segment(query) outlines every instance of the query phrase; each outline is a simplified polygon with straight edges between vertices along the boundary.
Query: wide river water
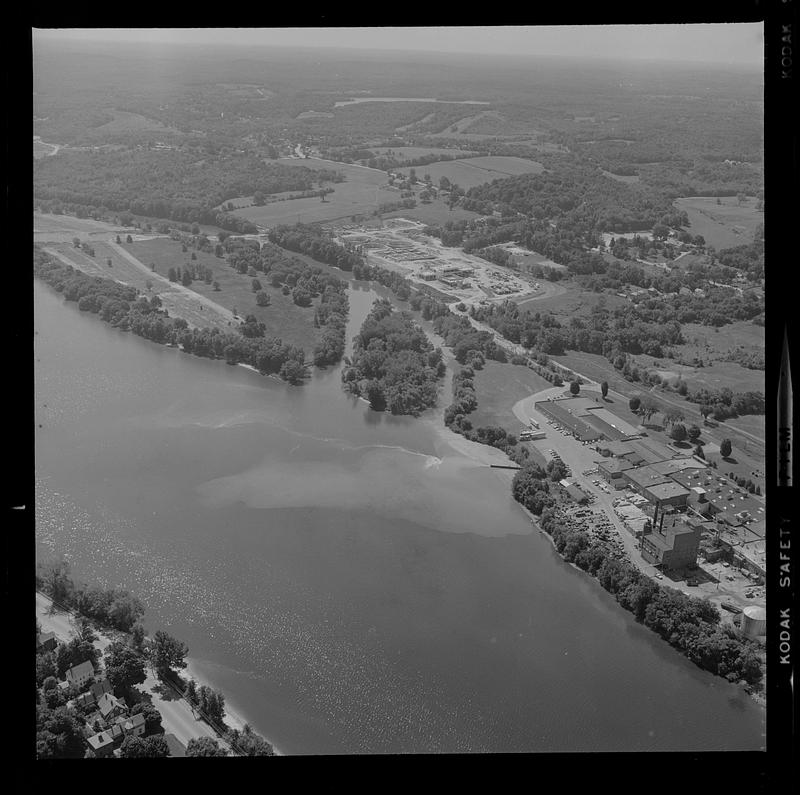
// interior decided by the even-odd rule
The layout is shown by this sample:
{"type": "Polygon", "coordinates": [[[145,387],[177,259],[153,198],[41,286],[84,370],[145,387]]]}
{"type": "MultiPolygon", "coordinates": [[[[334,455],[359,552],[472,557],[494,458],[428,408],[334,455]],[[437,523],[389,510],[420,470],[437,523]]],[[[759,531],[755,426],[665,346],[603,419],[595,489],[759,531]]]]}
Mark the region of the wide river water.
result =
{"type": "MultiPolygon", "coordinates": [[[[65,554],[76,577],[131,590],[145,602],[147,630],[163,629],[188,642],[193,668],[226,696],[229,704],[284,753],[695,750],[760,749],[765,712],[737,688],[696,668],[621,609],[595,581],[564,563],[510,497],[508,474],[489,469],[450,445],[451,434],[432,418],[396,418],[376,413],[341,390],[339,367],[316,373],[309,383],[295,388],[240,367],[193,357],[113,329],[38,283],[35,288],[37,551],[42,555],[65,554]]],[[[353,283],[348,339],[356,331],[377,293],[353,283]]]]}

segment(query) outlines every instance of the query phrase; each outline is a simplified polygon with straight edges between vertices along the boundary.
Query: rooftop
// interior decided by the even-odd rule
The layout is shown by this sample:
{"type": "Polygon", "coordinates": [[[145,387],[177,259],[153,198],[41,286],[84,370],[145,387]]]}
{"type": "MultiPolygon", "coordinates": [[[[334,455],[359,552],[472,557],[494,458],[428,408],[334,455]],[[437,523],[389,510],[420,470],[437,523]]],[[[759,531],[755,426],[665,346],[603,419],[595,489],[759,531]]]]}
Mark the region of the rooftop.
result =
{"type": "MultiPolygon", "coordinates": [[[[595,419],[599,420],[604,424],[608,426],[618,433],[620,438],[627,436],[637,436],[640,432],[638,429],[616,415],[606,408],[597,408],[589,415],[588,420],[593,423],[595,419]]],[[[600,427],[599,429],[606,433],[606,428],[600,427]]]]}
{"type": "Polygon", "coordinates": [[[76,678],[87,675],[94,676],[94,668],[91,662],[87,660],[67,670],[67,675],[76,678]]]}
{"type": "Polygon", "coordinates": [[[632,468],[626,471],[625,476],[633,483],[643,488],[649,488],[655,485],[662,483],[670,482],[670,478],[656,471],[649,466],[642,466],[637,468],[632,468]]]}
{"type": "Polygon", "coordinates": [[[686,489],[679,484],[672,482],[668,482],[646,487],[647,491],[657,500],[662,500],[674,497],[688,495],[689,493],[686,489]]]}

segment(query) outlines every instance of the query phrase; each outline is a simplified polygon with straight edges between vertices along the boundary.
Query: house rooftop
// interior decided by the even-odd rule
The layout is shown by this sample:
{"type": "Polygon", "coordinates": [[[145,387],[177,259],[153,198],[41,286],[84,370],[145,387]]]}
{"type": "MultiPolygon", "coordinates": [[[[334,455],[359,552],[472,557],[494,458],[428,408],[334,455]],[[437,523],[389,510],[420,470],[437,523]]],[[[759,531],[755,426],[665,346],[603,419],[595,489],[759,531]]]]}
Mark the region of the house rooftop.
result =
{"type": "Polygon", "coordinates": [[[91,662],[87,660],[77,665],[72,667],[67,670],[67,675],[76,678],[87,675],[94,676],[94,668],[91,662]]]}

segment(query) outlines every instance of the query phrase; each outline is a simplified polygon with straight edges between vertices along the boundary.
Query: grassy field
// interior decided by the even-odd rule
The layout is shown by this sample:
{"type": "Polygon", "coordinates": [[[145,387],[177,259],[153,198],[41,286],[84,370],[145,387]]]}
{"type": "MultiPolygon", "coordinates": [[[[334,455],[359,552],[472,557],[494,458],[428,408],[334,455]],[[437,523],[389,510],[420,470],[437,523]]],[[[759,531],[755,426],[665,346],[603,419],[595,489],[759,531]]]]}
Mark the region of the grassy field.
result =
{"type": "Polygon", "coordinates": [[[751,243],[757,226],[764,221],[764,213],[756,210],[756,199],[750,196],[745,203],[740,206],[736,197],[721,197],[719,206],[715,197],[686,197],[675,200],[676,207],[687,212],[690,222],[688,229],[692,235],[702,235],[708,244],[720,249],[751,243]]]}
{"type": "Polygon", "coordinates": [[[146,117],[140,114],[114,109],[107,109],[114,116],[113,120],[87,131],[87,135],[93,138],[100,138],[110,135],[140,132],[167,133],[181,135],[180,131],[173,127],[169,127],[157,120],[146,117]]]}
{"type": "Polygon", "coordinates": [[[281,158],[278,163],[339,171],[347,177],[345,182],[331,184],[335,192],[327,195],[324,203],[318,197],[270,203],[261,207],[251,206],[236,210],[234,214],[247,219],[260,226],[270,227],[279,224],[311,223],[347,219],[354,215],[373,212],[380,204],[400,200],[399,192],[384,188],[387,178],[385,173],[372,169],[313,158],[281,158]]]}
{"type": "MultiPolygon", "coordinates": [[[[513,157],[489,156],[435,163],[415,168],[418,178],[430,173],[434,184],[438,185],[440,178],[444,176],[452,182],[465,189],[484,184],[493,180],[526,173],[540,173],[543,169],[542,165],[534,161],[513,157]]],[[[399,169],[401,173],[408,174],[409,169],[399,169]]]]}
{"type": "Polygon", "coordinates": [[[180,289],[176,286],[131,263],[106,242],[92,242],[96,256],[90,257],[70,244],[58,244],[44,248],[47,252],[56,255],[57,259],[89,274],[113,279],[129,285],[148,295],[158,295],[161,299],[164,307],[172,317],[181,317],[195,327],[216,327],[229,331],[229,316],[224,311],[216,311],[213,306],[206,305],[192,297],[191,293],[180,289]],[[108,266],[109,258],[112,264],[108,266]]]}
{"type": "MultiPolygon", "coordinates": [[[[250,313],[266,325],[266,336],[277,336],[289,343],[303,347],[309,359],[315,344],[321,335],[321,330],[313,326],[314,306],[304,308],[296,305],[289,296],[284,296],[279,288],[270,287],[265,277],[259,277],[265,291],[272,299],[269,307],[258,307],[251,286],[252,278],[238,273],[229,267],[224,260],[203,252],[198,252],[195,263],[211,267],[214,272],[214,279],[220,283],[220,291],[214,291],[213,286],[200,281],[192,282],[191,289],[230,310],[236,309],[237,315],[242,318],[250,313]]],[[[181,243],[165,238],[124,244],[126,250],[146,264],[154,263],[159,274],[166,276],[170,267],[184,266],[189,260],[190,254],[181,252],[181,243]]]]}
{"type": "MultiPolygon", "coordinates": [[[[429,147],[419,147],[412,146],[408,147],[366,147],[371,151],[381,155],[385,155],[389,154],[398,159],[412,159],[429,155],[468,156],[473,153],[467,150],[429,147]]],[[[423,169],[427,166],[418,166],[417,169],[423,169]]]]}
{"type": "Polygon", "coordinates": [[[469,220],[480,216],[476,213],[456,207],[451,211],[445,201],[433,199],[429,204],[419,203],[412,209],[404,209],[385,214],[382,218],[404,217],[432,225],[440,225],[448,221],[469,220]]]}
{"type": "Polygon", "coordinates": [[[487,360],[483,369],[475,372],[474,382],[477,395],[478,409],[468,416],[474,427],[493,425],[502,427],[512,433],[518,433],[523,427],[512,411],[513,405],[522,399],[551,386],[545,379],[526,367],[487,360]]]}
{"type": "Polygon", "coordinates": [[[602,172],[605,176],[615,180],[621,182],[628,184],[634,184],[639,182],[641,178],[637,175],[620,175],[610,172],[603,170],[602,172]]]}
{"type": "Polygon", "coordinates": [[[132,230],[88,218],[82,219],[67,215],[58,215],[34,212],[33,221],[34,243],[71,243],[73,238],[77,236],[82,240],[87,240],[100,236],[108,236],[112,234],[126,234],[132,230]]]}
{"type": "Polygon", "coordinates": [[[627,301],[614,295],[591,293],[579,290],[568,283],[560,282],[554,285],[562,289],[559,294],[549,298],[537,299],[520,302],[520,306],[533,312],[548,312],[553,314],[563,321],[575,316],[589,316],[592,310],[600,301],[604,301],[609,310],[626,305],[627,301]]]}

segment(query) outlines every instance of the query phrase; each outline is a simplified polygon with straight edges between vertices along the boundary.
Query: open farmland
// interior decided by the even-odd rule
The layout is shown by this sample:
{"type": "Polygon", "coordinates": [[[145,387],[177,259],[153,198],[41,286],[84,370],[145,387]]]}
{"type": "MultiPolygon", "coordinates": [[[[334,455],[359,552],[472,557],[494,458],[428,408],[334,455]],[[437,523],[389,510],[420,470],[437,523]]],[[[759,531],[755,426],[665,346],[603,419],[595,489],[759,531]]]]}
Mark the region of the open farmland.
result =
{"type": "MultiPolygon", "coordinates": [[[[440,178],[445,177],[462,188],[467,189],[506,177],[529,173],[541,173],[545,168],[538,162],[517,157],[487,156],[434,163],[414,168],[418,177],[430,174],[434,184],[438,185],[440,178]]],[[[397,169],[401,173],[408,174],[409,169],[397,169]]]]}
{"type": "MultiPolygon", "coordinates": [[[[459,149],[407,146],[409,147],[366,147],[371,151],[379,155],[386,156],[386,155],[394,157],[398,159],[413,159],[430,155],[445,156],[461,156],[465,157],[473,154],[471,151],[459,149]]],[[[420,166],[417,168],[425,168],[425,166],[420,166]]]]}
{"type": "Polygon", "coordinates": [[[317,197],[274,202],[261,206],[254,206],[237,209],[235,214],[248,220],[259,226],[268,227],[280,224],[310,223],[336,220],[350,217],[354,215],[374,212],[380,204],[400,200],[399,192],[386,188],[386,174],[378,170],[313,158],[281,158],[278,162],[284,164],[336,170],[346,175],[346,181],[332,184],[334,192],[326,196],[324,202],[317,197]]]}
{"type": "Polygon", "coordinates": [[[756,199],[750,196],[745,203],[740,206],[737,197],[720,197],[718,205],[716,197],[686,197],[675,200],[677,209],[686,211],[690,222],[688,229],[692,235],[702,235],[708,244],[720,249],[733,247],[753,242],[756,226],[764,221],[764,214],[756,209],[756,199]]]}
{"type": "MultiPolygon", "coordinates": [[[[252,288],[252,278],[238,273],[214,255],[198,251],[195,264],[210,266],[214,272],[214,278],[220,285],[219,291],[199,280],[194,281],[188,289],[219,304],[227,310],[235,310],[238,317],[243,318],[250,313],[266,326],[265,336],[276,336],[287,342],[303,348],[309,358],[314,346],[321,335],[321,330],[314,327],[314,312],[318,299],[311,307],[301,307],[295,304],[290,296],[283,296],[281,289],[270,286],[268,280],[263,274],[259,277],[265,291],[272,301],[268,307],[258,307],[252,288]]],[[[180,242],[165,238],[126,243],[123,247],[141,261],[155,264],[157,273],[166,277],[169,268],[185,265],[191,255],[182,251],[180,242]]]]}

